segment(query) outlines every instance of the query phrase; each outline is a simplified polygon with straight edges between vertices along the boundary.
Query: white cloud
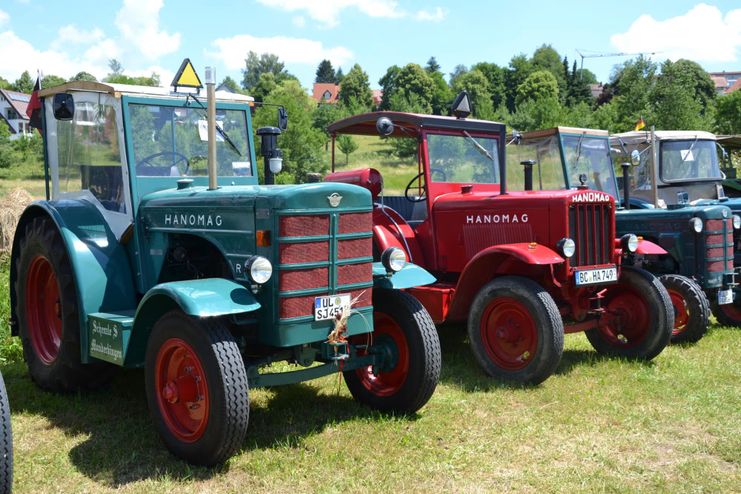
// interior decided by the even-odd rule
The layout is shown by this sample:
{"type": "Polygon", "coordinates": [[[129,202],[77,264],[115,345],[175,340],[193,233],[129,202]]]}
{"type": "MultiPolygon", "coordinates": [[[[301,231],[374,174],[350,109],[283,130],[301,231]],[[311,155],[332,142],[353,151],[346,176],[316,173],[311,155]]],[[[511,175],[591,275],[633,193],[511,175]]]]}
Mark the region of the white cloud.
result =
{"type": "Polygon", "coordinates": [[[9,21],[10,17],[8,13],[2,10],[0,10],[0,26],[4,25],[5,24],[9,21]]]}
{"type": "Polygon", "coordinates": [[[291,38],[282,36],[261,38],[248,35],[237,35],[232,37],[216,39],[211,43],[216,51],[209,51],[208,55],[221,61],[227,69],[232,70],[244,68],[244,61],[249,50],[258,53],[271,53],[277,55],[281,61],[286,63],[315,65],[324,59],[330,60],[334,66],[340,66],[353,59],[353,53],[345,47],[325,47],[321,42],[302,38],[291,38]]]}
{"type": "Polygon", "coordinates": [[[304,17],[302,16],[294,16],[292,19],[292,23],[297,27],[301,28],[305,27],[306,22],[304,17]]]}
{"type": "Polygon", "coordinates": [[[717,7],[701,3],[692,8],[686,14],[660,21],[648,15],[643,15],[634,21],[627,32],[613,35],[610,42],[619,50],[627,53],[650,52],[657,52],[658,57],[674,60],[684,58],[700,62],[733,62],[738,60],[737,52],[741,44],[741,9],[730,10],[724,17],[717,7]]]}
{"type": "Polygon", "coordinates": [[[66,43],[77,44],[84,44],[97,43],[104,39],[104,34],[102,30],[98,28],[94,28],[88,31],[82,30],[73,25],[66,25],[59,29],[57,38],[54,43],[61,45],[66,43]]]}
{"type": "Polygon", "coordinates": [[[426,10],[421,10],[415,13],[414,18],[419,21],[440,22],[444,20],[447,14],[445,10],[441,7],[437,7],[430,11],[426,10]]]}
{"type": "Polygon", "coordinates": [[[123,5],[116,15],[115,24],[118,28],[125,41],[134,45],[145,58],[154,60],[161,56],[175,52],[180,46],[181,37],[179,33],[171,34],[160,29],[159,22],[159,13],[163,6],[163,0],[124,0],[123,5]]]}

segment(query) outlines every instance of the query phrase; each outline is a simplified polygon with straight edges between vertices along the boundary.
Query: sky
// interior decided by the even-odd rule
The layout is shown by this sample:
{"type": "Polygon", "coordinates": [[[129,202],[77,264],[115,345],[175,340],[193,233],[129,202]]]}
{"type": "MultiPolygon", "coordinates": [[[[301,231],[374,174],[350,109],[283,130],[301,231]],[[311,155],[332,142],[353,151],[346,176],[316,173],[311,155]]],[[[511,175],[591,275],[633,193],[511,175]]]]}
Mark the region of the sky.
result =
{"type": "Polygon", "coordinates": [[[247,51],[276,53],[289,72],[298,77],[305,89],[312,87],[318,63],[324,58],[347,73],[356,62],[365,70],[374,89],[390,65],[425,64],[433,55],[447,75],[460,63],[468,67],[478,62],[492,62],[505,67],[515,54],[531,55],[540,45],[549,44],[562,55],[594,72],[600,81],[607,82],[614,66],[632,58],[615,54],[647,53],[655,62],[689,57],[709,71],[741,71],[741,1],[702,2],[679,0],[632,1],[610,2],[579,1],[423,0],[64,0],[0,0],[0,76],[12,82],[25,70],[69,78],[81,70],[102,78],[109,72],[108,61],[114,58],[121,62],[125,74],[135,76],[159,73],[163,85],[170,83],[182,60],[188,57],[203,80],[205,66],[214,66],[218,82],[227,75],[240,82],[247,51]]]}

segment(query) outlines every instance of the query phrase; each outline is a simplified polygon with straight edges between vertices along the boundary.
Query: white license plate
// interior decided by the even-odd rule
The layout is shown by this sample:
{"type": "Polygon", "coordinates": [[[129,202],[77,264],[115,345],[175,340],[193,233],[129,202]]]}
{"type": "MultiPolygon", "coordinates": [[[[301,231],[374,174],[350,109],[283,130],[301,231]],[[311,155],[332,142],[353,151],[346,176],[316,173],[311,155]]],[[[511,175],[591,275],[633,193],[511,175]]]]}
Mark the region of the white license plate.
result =
{"type": "Polygon", "coordinates": [[[344,306],[350,306],[351,298],[350,294],[338,294],[327,296],[315,297],[314,308],[314,315],[315,321],[327,320],[332,319],[337,315],[341,313],[344,306]]]}
{"type": "Polygon", "coordinates": [[[614,266],[610,268],[605,268],[590,270],[575,271],[576,286],[583,285],[612,282],[617,281],[617,270],[614,266]]]}
{"type": "Polygon", "coordinates": [[[724,290],[718,290],[717,295],[718,304],[720,305],[733,303],[734,295],[732,289],[728,289],[724,290]]]}

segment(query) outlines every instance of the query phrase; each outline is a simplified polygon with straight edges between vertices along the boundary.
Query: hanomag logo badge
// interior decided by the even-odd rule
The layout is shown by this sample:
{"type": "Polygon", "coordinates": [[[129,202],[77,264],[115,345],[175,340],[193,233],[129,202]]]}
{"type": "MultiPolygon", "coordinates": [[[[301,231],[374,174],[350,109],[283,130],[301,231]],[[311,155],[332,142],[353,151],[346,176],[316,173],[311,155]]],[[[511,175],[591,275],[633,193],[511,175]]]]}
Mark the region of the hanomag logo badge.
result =
{"type": "Polygon", "coordinates": [[[338,207],[342,199],[342,196],[335,192],[336,193],[333,193],[329,196],[327,198],[331,207],[338,207]]]}

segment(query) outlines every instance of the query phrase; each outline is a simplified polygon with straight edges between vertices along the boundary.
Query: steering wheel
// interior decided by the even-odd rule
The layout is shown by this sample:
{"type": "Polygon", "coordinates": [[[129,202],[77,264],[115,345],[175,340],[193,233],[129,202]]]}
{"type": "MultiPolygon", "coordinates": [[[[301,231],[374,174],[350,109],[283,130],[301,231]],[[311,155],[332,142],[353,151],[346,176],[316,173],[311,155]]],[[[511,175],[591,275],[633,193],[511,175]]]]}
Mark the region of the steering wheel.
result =
{"type": "Polygon", "coordinates": [[[447,182],[447,177],[446,173],[442,168],[430,167],[430,172],[431,178],[436,173],[442,176],[441,180],[439,181],[446,182],[447,182]]]}
{"type": "MultiPolygon", "coordinates": [[[[405,189],[404,195],[407,200],[411,202],[421,202],[427,200],[426,195],[416,196],[410,194],[410,192],[416,182],[424,176],[424,171],[419,173],[414,177],[410,181],[407,185],[405,189]]],[[[431,175],[437,173],[442,175],[442,181],[447,181],[447,177],[445,171],[439,168],[432,168],[431,166],[430,171],[431,175]]]]}
{"type": "MultiPolygon", "coordinates": [[[[165,165],[171,168],[181,162],[185,162],[185,167],[184,171],[180,172],[180,168],[178,166],[179,175],[186,175],[189,170],[189,161],[187,157],[179,152],[169,151],[164,151],[148,155],[142,159],[136,164],[137,174],[140,170],[152,167],[160,167],[152,162],[156,158],[167,156],[172,158],[172,161],[170,165],[165,165]]],[[[141,174],[146,175],[146,172],[141,174]]],[[[170,173],[166,174],[170,176],[170,173]]]]}

